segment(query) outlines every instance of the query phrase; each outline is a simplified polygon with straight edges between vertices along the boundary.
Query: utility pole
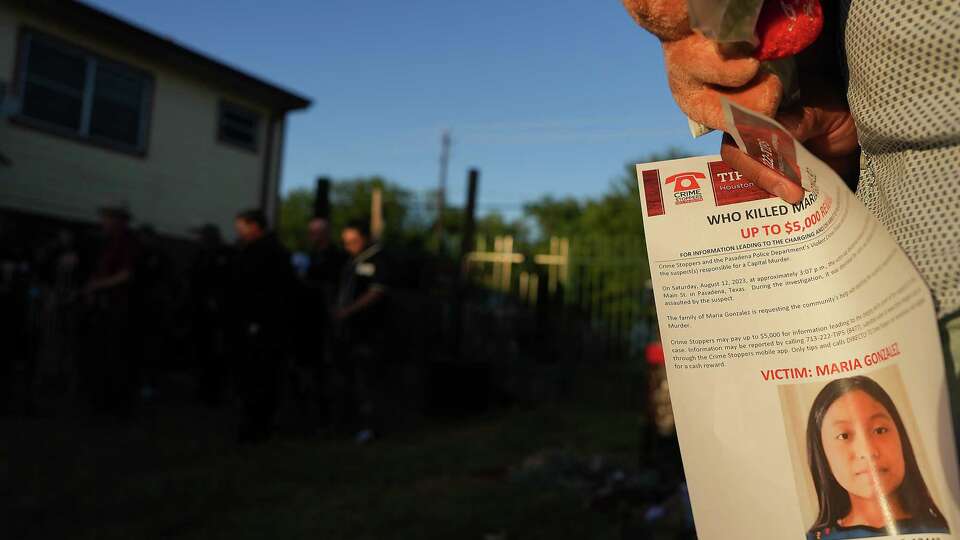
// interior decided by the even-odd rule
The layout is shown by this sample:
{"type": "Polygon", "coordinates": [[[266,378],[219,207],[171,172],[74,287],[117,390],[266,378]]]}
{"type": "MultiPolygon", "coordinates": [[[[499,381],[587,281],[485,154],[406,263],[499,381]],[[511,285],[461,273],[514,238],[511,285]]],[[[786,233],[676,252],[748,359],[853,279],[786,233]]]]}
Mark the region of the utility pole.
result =
{"type": "Polygon", "coordinates": [[[438,247],[438,253],[442,254],[444,250],[444,225],[445,199],[451,139],[449,130],[444,130],[441,139],[441,151],[439,161],[439,183],[437,195],[437,210],[436,231],[438,247]]]}

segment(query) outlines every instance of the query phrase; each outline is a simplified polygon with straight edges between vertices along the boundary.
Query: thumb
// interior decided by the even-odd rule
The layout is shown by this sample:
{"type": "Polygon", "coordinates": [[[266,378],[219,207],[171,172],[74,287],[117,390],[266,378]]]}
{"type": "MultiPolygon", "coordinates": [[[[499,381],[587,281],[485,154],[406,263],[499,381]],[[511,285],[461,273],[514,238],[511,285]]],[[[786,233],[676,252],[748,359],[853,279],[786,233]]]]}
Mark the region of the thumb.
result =
{"type": "Polygon", "coordinates": [[[791,204],[798,204],[804,198],[804,191],[802,187],[784,176],[777,171],[764,165],[739,149],[730,134],[724,134],[721,146],[721,156],[724,162],[739,172],[747,179],[765,191],[774,195],[791,204]]]}

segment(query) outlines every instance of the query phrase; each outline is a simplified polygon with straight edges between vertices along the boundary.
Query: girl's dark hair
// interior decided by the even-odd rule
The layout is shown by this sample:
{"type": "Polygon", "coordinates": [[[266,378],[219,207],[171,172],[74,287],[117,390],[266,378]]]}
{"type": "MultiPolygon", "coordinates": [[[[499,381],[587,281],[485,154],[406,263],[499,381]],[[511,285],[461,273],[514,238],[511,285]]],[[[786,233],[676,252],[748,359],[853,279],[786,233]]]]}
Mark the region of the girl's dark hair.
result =
{"type": "Polygon", "coordinates": [[[251,208],[237,213],[236,218],[240,220],[258,225],[261,229],[266,230],[267,226],[267,219],[263,211],[255,208],[251,208]]]}
{"type": "Polygon", "coordinates": [[[905,467],[904,479],[897,491],[904,510],[910,514],[911,523],[927,528],[947,530],[947,522],[935,504],[921,475],[916,458],[900,415],[892,400],[883,388],[869,377],[856,376],[832,381],[823,388],[813,402],[807,425],[807,451],[810,469],[819,501],[819,514],[810,532],[836,526],[838,520],[846,516],[851,510],[850,495],[838,482],[832,472],[823,448],[821,432],[824,418],[829,407],[840,397],[852,391],[863,391],[883,406],[891,416],[899,434],[905,467]]]}
{"type": "Polygon", "coordinates": [[[356,231],[361,234],[365,238],[370,238],[370,231],[369,220],[357,219],[348,221],[344,226],[343,229],[352,229],[356,231]]]}

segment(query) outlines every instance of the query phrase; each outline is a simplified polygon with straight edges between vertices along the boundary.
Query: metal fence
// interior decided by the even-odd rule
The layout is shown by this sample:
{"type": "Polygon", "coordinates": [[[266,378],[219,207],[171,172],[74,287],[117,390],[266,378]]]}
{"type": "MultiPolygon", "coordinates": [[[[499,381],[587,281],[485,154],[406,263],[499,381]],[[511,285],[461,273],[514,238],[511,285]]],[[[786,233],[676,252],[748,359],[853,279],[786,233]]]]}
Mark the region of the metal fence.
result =
{"type": "Polygon", "coordinates": [[[649,339],[653,311],[649,286],[649,271],[645,248],[641,236],[625,235],[613,237],[550,238],[541,242],[525,245],[510,236],[477,239],[475,250],[466,257],[472,284],[489,293],[505,296],[529,307],[541,316],[558,322],[567,330],[577,329],[583,338],[594,343],[590,354],[612,359],[630,357],[642,348],[649,339]]]}

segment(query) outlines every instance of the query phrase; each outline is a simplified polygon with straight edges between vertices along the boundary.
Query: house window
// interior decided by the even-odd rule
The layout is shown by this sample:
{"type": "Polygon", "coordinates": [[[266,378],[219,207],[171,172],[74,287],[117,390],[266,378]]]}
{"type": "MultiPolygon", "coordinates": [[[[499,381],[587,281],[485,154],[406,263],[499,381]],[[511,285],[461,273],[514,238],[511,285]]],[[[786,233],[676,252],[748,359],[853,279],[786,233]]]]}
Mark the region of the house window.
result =
{"type": "Polygon", "coordinates": [[[258,132],[260,116],[254,111],[229,102],[221,102],[220,106],[218,126],[218,137],[220,141],[242,147],[253,151],[257,151],[258,132]]]}
{"type": "Polygon", "coordinates": [[[24,34],[20,78],[21,103],[18,118],[32,125],[125,150],[137,152],[145,151],[146,132],[152,83],[150,76],[138,70],[73,47],[51,38],[33,32],[24,34]]]}

